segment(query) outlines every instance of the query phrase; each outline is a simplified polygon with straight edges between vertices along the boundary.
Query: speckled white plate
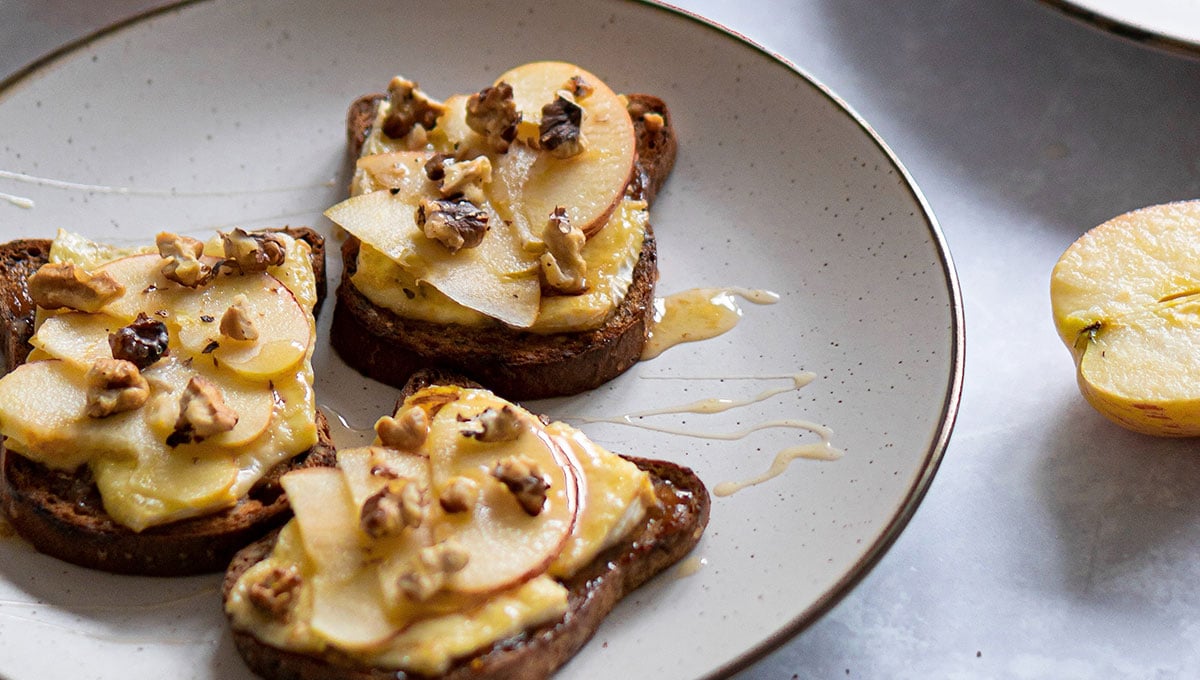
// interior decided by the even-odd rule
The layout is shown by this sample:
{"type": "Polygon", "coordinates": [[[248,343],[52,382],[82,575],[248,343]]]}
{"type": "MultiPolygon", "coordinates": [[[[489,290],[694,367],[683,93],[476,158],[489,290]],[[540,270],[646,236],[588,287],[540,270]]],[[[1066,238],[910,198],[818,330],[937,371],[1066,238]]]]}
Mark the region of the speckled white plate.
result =
{"type": "Polygon", "coordinates": [[[1048,4],[1057,8],[1076,18],[1127,39],[1154,47],[1188,54],[1194,57],[1200,57],[1200,0],[1042,0],[1048,4]]]}
{"type": "MultiPolygon", "coordinates": [[[[658,93],[671,105],[682,144],[677,166],[653,213],[661,260],[660,294],[702,286],[742,286],[779,292],[779,304],[747,307],[740,326],[716,340],[677,347],[590,394],[533,405],[556,416],[604,418],[711,397],[743,399],[789,384],[788,374],[812,372],[813,383],[722,414],[654,416],[639,423],[697,433],[729,433],[780,419],[804,420],[833,429],[832,443],[846,454],[838,461],[797,460],[778,478],[714,501],[710,527],[691,560],[628,597],[563,673],[564,677],[688,678],[741,668],[814,620],[860,579],[902,530],[929,484],[948,440],[961,385],[963,354],[962,305],[950,257],[934,220],[911,179],[875,134],[836,97],[797,69],[721,29],[669,9],[631,2],[366,2],[343,5],[266,0],[193,2],[105,31],[27,69],[0,88],[0,193],[0,238],[43,237],[61,226],[125,244],[162,229],[198,232],[233,225],[311,224],[332,233],[320,211],[342,197],[343,111],[354,96],[381,89],[393,73],[404,71],[436,95],[475,90],[512,65],[546,57],[575,61],[605,78],[617,91],[658,93]],[[57,180],[31,182],[12,173],[57,180]]],[[[38,554],[17,538],[0,539],[0,674],[15,680],[55,677],[248,678],[224,627],[216,576],[176,580],[119,577],[78,569],[38,554]]],[[[803,429],[772,428],[734,440],[710,439],[596,421],[582,427],[610,449],[690,464],[709,485],[749,478],[767,469],[778,450],[817,439],[803,429]]],[[[391,407],[395,392],[357,376],[326,348],[327,308],[315,361],[320,404],[362,428],[391,407]]]]}

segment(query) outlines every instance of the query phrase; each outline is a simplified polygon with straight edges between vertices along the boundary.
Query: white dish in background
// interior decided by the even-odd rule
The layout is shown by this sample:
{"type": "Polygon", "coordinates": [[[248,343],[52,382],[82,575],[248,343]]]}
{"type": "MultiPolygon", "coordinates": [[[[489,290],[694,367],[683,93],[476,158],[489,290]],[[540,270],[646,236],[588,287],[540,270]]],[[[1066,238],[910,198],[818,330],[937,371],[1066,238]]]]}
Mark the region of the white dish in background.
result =
{"type": "MultiPolygon", "coordinates": [[[[618,91],[655,93],[670,104],[681,142],[678,165],[652,212],[661,257],[660,295],[700,286],[740,286],[777,291],[782,299],[772,307],[747,304],[739,327],[715,340],[679,346],[590,394],[533,404],[553,416],[604,418],[712,397],[743,399],[790,384],[786,376],[808,370],[817,378],[805,387],[718,415],[664,414],[641,422],[695,432],[733,432],[772,420],[799,419],[829,427],[844,456],[835,462],[796,460],[780,477],[714,501],[711,524],[691,560],[626,598],[561,677],[692,677],[740,668],[809,624],[865,574],[906,524],[930,482],[948,440],[962,381],[963,324],[957,282],[941,233],[913,182],[874,133],[827,90],[790,66],[731,34],[669,9],[634,2],[422,3],[359,3],[335,10],[323,3],[217,1],[185,4],[95,36],[10,80],[0,93],[0,193],[33,201],[32,209],[0,199],[0,239],[50,236],[60,226],[121,243],[147,239],[160,229],[194,232],[217,228],[310,224],[332,233],[320,211],[343,197],[344,109],[355,96],[382,89],[395,71],[417,78],[435,97],[477,89],[511,66],[545,57],[573,61],[601,76],[618,91]],[[73,185],[23,182],[11,172],[69,182],[73,185]],[[474,50],[446,52],[446,36],[474,50]]],[[[79,569],[36,553],[18,538],[0,541],[0,674],[15,680],[48,676],[248,678],[220,614],[219,576],[178,579],[120,577],[79,569]]],[[[775,428],[729,442],[597,422],[582,427],[614,451],[672,460],[694,467],[709,487],[765,472],[780,448],[818,440],[802,430],[775,428]]],[[[325,308],[316,358],[318,402],[364,428],[392,405],[396,393],[350,372],[326,346],[331,307],[325,308]]],[[[340,275],[336,241],[330,247],[331,282],[340,275]]]]}
{"type": "Polygon", "coordinates": [[[1194,0],[1042,0],[1048,4],[1059,9],[1072,16],[1104,30],[1131,40],[1159,48],[1200,56],[1200,1],[1194,0]]]}

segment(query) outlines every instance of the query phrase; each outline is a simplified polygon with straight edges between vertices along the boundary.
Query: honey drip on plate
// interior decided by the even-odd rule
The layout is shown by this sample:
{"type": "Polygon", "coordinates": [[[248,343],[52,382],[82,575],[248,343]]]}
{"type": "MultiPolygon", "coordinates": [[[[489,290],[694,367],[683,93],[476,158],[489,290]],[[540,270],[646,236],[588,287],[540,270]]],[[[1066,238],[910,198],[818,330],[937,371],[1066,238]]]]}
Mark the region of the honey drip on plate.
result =
{"type": "Polygon", "coordinates": [[[692,555],[678,563],[674,570],[674,578],[679,579],[686,578],[694,575],[707,565],[708,559],[698,556],[692,555]]]}
{"type": "Polygon", "coordinates": [[[654,358],[675,345],[713,338],[729,331],[737,324],[742,314],[735,298],[740,297],[755,304],[773,304],[779,300],[779,294],[764,290],[731,287],[727,288],[697,288],[684,291],[654,300],[654,319],[640,359],[647,360],[654,358]]]}
{"type": "MultiPolygon", "coordinates": [[[[213,197],[309,191],[320,188],[328,188],[334,186],[333,180],[313,184],[262,188],[191,191],[172,189],[141,189],[130,187],[82,183],[37,176],[6,170],[0,170],[0,178],[26,184],[62,189],[82,191],[95,194],[129,195],[153,197],[213,197]]],[[[0,194],[0,197],[18,200],[12,202],[22,207],[32,207],[32,200],[0,194]]]]}
{"type": "MultiPolygon", "coordinates": [[[[768,420],[734,432],[704,432],[693,429],[656,425],[641,420],[652,416],[683,413],[712,414],[761,402],[777,395],[802,389],[817,377],[808,371],[795,374],[778,376],[741,376],[729,378],[708,378],[704,380],[744,380],[789,379],[792,385],[767,389],[748,399],[738,400],[719,398],[708,398],[684,404],[633,412],[615,417],[569,417],[565,419],[593,423],[612,423],[674,435],[715,440],[739,440],[759,431],[771,429],[797,429],[816,434],[821,441],[786,447],[777,453],[769,469],[761,475],[739,482],[723,482],[712,488],[715,496],[729,496],[745,488],[765,482],[783,473],[791,461],[800,458],[828,461],[837,460],[844,453],[832,445],[832,430],[814,422],[797,419],[780,419],[768,420]]],[[[682,380],[694,380],[698,378],[663,376],[648,376],[643,379],[682,380]]]]}
{"type": "Polygon", "coordinates": [[[341,413],[326,404],[321,404],[317,407],[325,413],[329,427],[330,437],[333,441],[337,449],[353,448],[370,445],[374,441],[375,435],[373,423],[364,427],[353,424],[341,413]]]}

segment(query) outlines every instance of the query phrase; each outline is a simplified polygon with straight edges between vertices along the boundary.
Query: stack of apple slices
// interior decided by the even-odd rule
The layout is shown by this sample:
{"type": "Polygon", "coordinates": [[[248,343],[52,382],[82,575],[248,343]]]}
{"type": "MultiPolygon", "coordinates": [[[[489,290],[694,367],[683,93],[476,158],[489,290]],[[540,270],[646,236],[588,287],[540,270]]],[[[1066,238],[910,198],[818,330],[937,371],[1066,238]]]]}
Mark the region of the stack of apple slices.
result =
{"type": "MultiPolygon", "coordinates": [[[[314,335],[310,293],[304,293],[305,304],[271,272],[218,276],[211,284],[191,289],[166,280],[158,254],[134,254],[107,262],[94,270],[110,274],[125,291],[95,313],[69,311],[52,314],[42,311],[29,360],[0,381],[0,420],[10,448],[51,469],[72,470],[85,463],[90,464],[108,514],[134,531],[231,506],[270,467],[311,447],[316,441],[309,361],[314,335]],[[113,358],[108,335],[133,323],[140,313],[165,324],[168,330],[167,354],[141,370],[151,394],[142,407],[98,418],[87,416],[86,374],[96,360],[113,358]],[[180,400],[190,380],[198,375],[217,388],[226,405],[238,416],[233,428],[193,443],[168,444],[180,413],[180,400]],[[237,300],[259,334],[254,341],[233,341],[219,333],[220,318],[237,300]]],[[[282,234],[288,257],[276,272],[294,282],[312,278],[301,271],[309,261],[307,246],[282,234]]]]}
{"type": "MultiPolygon", "coordinates": [[[[413,141],[388,139],[377,122],[356,166],[355,196],[329,209],[325,214],[368,247],[381,253],[401,268],[410,280],[427,284],[456,304],[516,328],[531,328],[538,319],[543,297],[538,260],[547,247],[541,236],[552,212],[561,207],[570,223],[590,239],[609,223],[632,177],[636,153],[634,127],[622,99],[594,75],[574,65],[560,62],[535,62],[503,73],[495,84],[508,83],[521,118],[514,141],[501,152],[466,123],[468,96],[456,95],[444,101],[445,112],[416,148],[405,148],[413,141]],[[438,197],[436,184],[427,177],[424,167],[438,153],[464,158],[487,157],[493,171],[482,187],[482,209],[488,216],[488,231],[479,246],[451,251],[423,234],[415,216],[422,201],[438,197]],[[591,90],[577,102],[582,109],[581,131],[588,144],[582,153],[563,159],[537,147],[542,108],[575,78],[587,83],[591,90]]],[[[614,286],[601,278],[615,275],[595,266],[587,288],[607,291],[614,286]]],[[[621,240],[621,247],[632,250],[625,259],[637,260],[642,238],[621,240]]],[[[590,254],[585,246],[584,260],[612,257],[604,253],[590,254]]],[[[609,306],[619,302],[629,282],[616,286],[621,294],[609,306]]],[[[387,108],[381,108],[377,121],[382,120],[387,108]]]]}
{"type": "Polygon", "coordinates": [[[294,471],[281,478],[296,517],[281,533],[270,556],[249,569],[236,584],[228,606],[237,626],[282,647],[302,651],[334,647],[374,666],[401,668],[427,674],[440,673],[454,658],[564,614],[567,592],[553,577],[569,575],[638,524],[656,501],[649,477],[634,465],[600,448],[561,422],[546,426],[538,417],[482,389],[432,386],[408,398],[395,418],[419,408],[420,432],[407,449],[382,446],[338,451],[338,469],[317,468],[294,471]],[[295,607],[283,617],[255,606],[251,591],[280,573],[298,573],[301,592],[289,596],[295,607]],[[409,509],[419,517],[382,533],[372,529],[379,497],[413,485],[409,509]],[[503,479],[498,469],[514,458],[522,458],[523,471],[541,480],[532,503],[503,479]],[[431,565],[426,556],[453,550],[455,563],[426,582],[431,565]],[[479,424],[502,412],[509,420],[507,434],[489,437],[479,424]]]}

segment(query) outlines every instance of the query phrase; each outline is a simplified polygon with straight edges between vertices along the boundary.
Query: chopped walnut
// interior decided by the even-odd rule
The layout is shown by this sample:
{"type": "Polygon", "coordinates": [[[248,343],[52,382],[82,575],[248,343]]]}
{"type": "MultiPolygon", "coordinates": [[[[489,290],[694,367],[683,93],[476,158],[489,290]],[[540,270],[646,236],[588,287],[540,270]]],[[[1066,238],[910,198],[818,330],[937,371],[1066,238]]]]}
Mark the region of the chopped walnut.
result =
{"type": "Polygon", "coordinates": [[[102,418],[115,414],[140,408],[148,400],[150,393],[149,385],[134,363],[125,360],[101,358],[95,361],[86,374],[86,415],[92,418],[102,418]]]}
{"type": "Polygon", "coordinates": [[[225,259],[224,264],[234,266],[242,273],[264,272],[269,266],[278,266],[284,263],[286,256],[286,248],[281,239],[274,235],[265,233],[249,233],[240,228],[235,228],[232,232],[220,234],[222,241],[225,259]]]}
{"type": "Polygon", "coordinates": [[[367,498],[360,511],[360,526],[363,532],[374,539],[397,535],[405,528],[419,527],[425,519],[429,502],[427,492],[418,483],[404,478],[399,478],[388,481],[380,491],[367,498]]]}
{"type": "Polygon", "coordinates": [[[417,451],[427,438],[429,430],[429,419],[424,409],[418,406],[412,406],[401,411],[394,416],[384,416],[375,423],[375,430],[381,444],[386,447],[411,452],[417,451]]]}
{"type": "Polygon", "coordinates": [[[472,160],[443,164],[443,178],[439,187],[442,196],[449,197],[460,194],[464,196],[467,200],[477,205],[484,203],[483,185],[492,183],[492,165],[487,156],[480,156],[472,160]]]}
{"type": "Polygon", "coordinates": [[[425,173],[429,180],[436,182],[441,181],[445,176],[445,166],[456,161],[453,155],[442,153],[437,153],[428,159],[423,167],[425,173]]]}
{"type": "Polygon", "coordinates": [[[434,129],[438,118],[446,111],[444,105],[428,97],[415,82],[397,76],[392,79],[388,87],[388,98],[390,109],[382,124],[382,130],[389,138],[398,139],[407,136],[418,124],[426,131],[434,129]]]}
{"type": "Polygon", "coordinates": [[[144,312],[138,315],[133,323],[109,334],[108,341],[113,358],[131,362],[139,369],[144,369],[157,361],[167,352],[169,339],[168,331],[164,322],[150,319],[144,312]]]}
{"type": "Polygon", "coordinates": [[[574,75],[569,79],[562,89],[571,93],[573,97],[577,100],[583,99],[591,95],[594,91],[593,86],[589,83],[581,75],[574,75]]]}
{"type": "Polygon", "coordinates": [[[224,336],[237,341],[253,341],[258,339],[259,334],[251,318],[248,300],[245,295],[237,295],[234,299],[233,303],[222,316],[219,326],[220,333],[224,336]]]}
{"type": "Polygon", "coordinates": [[[463,248],[472,248],[478,246],[488,229],[489,214],[465,198],[423,200],[416,213],[416,221],[426,237],[439,241],[453,254],[463,248]]]}
{"type": "Polygon", "coordinates": [[[466,123],[473,130],[484,137],[495,151],[505,153],[512,141],[516,138],[517,126],[522,118],[514,103],[512,86],[505,82],[501,82],[494,86],[488,87],[469,97],[466,106],[466,123]]]}
{"type": "Polygon", "coordinates": [[[469,553],[456,543],[448,540],[420,550],[410,568],[399,577],[397,585],[409,598],[418,601],[426,601],[443,588],[447,576],[462,570],[469,563],[469,553]]]}
{"type": "Polygon", "coordinates": [[[573,157],[586,150],[587,142],[581,128],[583,111],[579,105],[570,99],[568,93],[560,91],[553,102],[542,107],[542,118],[539,128],[539,147],[548,151],[556,158],[564,159],[573,157]]]}
{"type": "Polygon", "coordinates": [[[166,443],[173,447],[184,443],[199,442],[211,436],[232,430],[238,421],[238,416],[235,411],[226,405],[219,389],[208,380],[199,376],[194,376],[189,381],[181,397],[179,414],[172,434],[168,436],[166,443]]]}
{"type": "Polygon", "coordinates": [[[479,490],[478,484],[469,478],[458,476],[450,478],[439,494],[439,503],[444,510],[449,513],[470,512],[475,506],[478,500],[479,490]]]}
{"type": "Polygon", "coordinates": [[[296,601],[297,591],[302,582],[302,577],[294,566],[284,567],[275,566],[264,575],[249,585],[247,595],[249,602],[257,609],[275,619],[282,620],[286,619],[296,601]]]}
{"type": "Polygon", "coordinates": [[[109,272],[90,273],[72,263],[48,263],[41,266],[27,281],[30,297],[38,307],[49,310],[66,308],[86,312],[96,312],[109,302],[123,294],[125,289],[109,272]]]}
{"type": "Polygon", "coordinates": [[[542,474],[535,461],[523,454],[502,458],[491,471],[492,476],[504,484],[514,496],[524,511],[531,516],[539,515],[544,506],[550,484],[549,478],[542,474]]]}
{"type": "Polygon", "coordinates": [[[216,275],[216,270],[200,260],[204,247],[201,241],[188,237],[161,231],[156,238],[156,243],[160,256],[166,260],[161,271],[166,278],[186,287],[193,288],[207,284],[216,275]]]}
{"type": "Polygon", "coordinates": [[[564,207],[555,207],[541,236],[548,250],[540,256],[539,261],[545,284],[561,293],[574,294],[583,292],[586,288],[587,263],[582,253],[587,238],[582,231],[569,223],[564,207]]]}
{"type": "Polygon", "coordinates": [[[502,442],[516,440],[524,430],[524,425],[511,406],[505,405],[499,410],[489,407],[473,418],[468,419],[458,415],[459,422],[470,422],[469,426],[461,431],[463,436],[470,437],[482,442],[502,442]]]}

